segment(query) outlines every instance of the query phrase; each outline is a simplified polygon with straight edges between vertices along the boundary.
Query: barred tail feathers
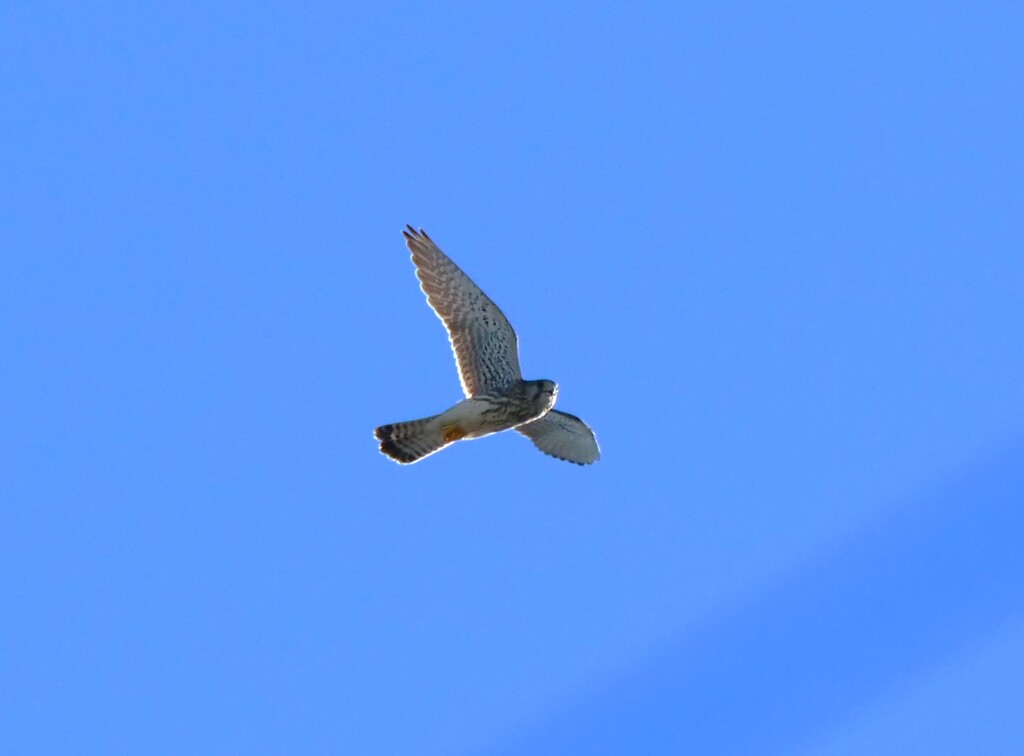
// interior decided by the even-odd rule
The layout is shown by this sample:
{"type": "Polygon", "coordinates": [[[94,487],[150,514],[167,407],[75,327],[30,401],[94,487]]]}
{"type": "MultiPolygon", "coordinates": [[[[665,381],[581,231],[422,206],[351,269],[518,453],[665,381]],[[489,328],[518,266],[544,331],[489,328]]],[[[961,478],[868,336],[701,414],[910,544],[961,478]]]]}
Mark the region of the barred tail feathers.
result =
{"type": "Polygon", "coordinates": [[[439,450],[456,439],[446,432],[439,415],[423,419],[380,426],[375,429],[375,436],[380,442],[380,452],[403,465],[413,463],[439,450]]]}

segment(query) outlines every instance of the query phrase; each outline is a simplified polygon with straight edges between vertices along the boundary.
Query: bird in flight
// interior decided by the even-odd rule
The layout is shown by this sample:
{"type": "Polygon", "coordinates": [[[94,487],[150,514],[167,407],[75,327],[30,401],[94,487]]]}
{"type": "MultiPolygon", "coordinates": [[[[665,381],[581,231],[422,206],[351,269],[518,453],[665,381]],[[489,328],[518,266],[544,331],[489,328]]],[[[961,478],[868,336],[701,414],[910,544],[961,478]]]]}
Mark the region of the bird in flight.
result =
{"type": "Polygon", "coordinates": [[[559,391],[555,382],[548,380],[523,380],[520,370],[516,334],[499,308],[423,231],[407,226],[403,233],[428,303],[443,323],[447,331],[466,398],[440,414],[417,420],[384,425],[375,429],[381,452],[401,464],[413,463],[459,440],[478,438],[512,428],[527,437],[543,452],[559,459],[583,465],[599,460],[600,451],[593,431],[578,417],[552,409],[559,391]]]}

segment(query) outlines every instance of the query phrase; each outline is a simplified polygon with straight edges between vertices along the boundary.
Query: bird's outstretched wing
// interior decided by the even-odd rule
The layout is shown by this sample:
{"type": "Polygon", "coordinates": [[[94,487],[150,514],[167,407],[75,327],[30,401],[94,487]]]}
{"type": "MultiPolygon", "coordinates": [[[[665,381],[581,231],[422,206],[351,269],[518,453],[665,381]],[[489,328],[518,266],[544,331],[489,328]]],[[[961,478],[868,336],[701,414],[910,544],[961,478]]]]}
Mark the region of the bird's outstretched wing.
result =
{"type": "Polygon", "coordinates": [[[424,231],[407,226],[403,233],[423,289],[430,305],[446,327],[457,364],[463,390],[467,397],[502,388],[521,378],[516,334],[500,310],[464,272],[442,252],[424,231]]]}
{"type": "Polygon", "coordinates": [[[538,449],[547,454],[562,460],[584,465],[597,461],[601,457],[595,434],[579,417],[552,409],[541,418],[516,427],[515,430],[531,439],[538,449]]]}

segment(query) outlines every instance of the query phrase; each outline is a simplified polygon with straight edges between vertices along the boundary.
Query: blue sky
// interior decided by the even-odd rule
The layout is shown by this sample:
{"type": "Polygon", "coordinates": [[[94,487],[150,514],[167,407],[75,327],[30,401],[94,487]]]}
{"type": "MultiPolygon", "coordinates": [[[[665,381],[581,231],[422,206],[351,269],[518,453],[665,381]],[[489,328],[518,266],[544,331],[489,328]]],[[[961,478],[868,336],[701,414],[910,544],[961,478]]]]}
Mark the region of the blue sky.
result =
{"type": "Polygon", "coordinates": [[[6,114],[0,121],[0,350],[3,501],[0,526],[0,752],[15,754],[113,753],[496,754],[579,753],[1018,754],[1024,742],[1024,558],[1021,554],[1024,436],[1024,10],[1016,3],[365,4],[40,3],[0,8],[0,57],[6,114]],[[559,405],[596,428],[604,459],[587,469],[553,461],[514,433],[458,445],[408,468],[378,454],[372,428],[437,412],[461,397],[444,332],[419,291],[399,231],[407,222],[424,228],[502,308],[518,331],[525,376],[559,381],[559,405]]]}

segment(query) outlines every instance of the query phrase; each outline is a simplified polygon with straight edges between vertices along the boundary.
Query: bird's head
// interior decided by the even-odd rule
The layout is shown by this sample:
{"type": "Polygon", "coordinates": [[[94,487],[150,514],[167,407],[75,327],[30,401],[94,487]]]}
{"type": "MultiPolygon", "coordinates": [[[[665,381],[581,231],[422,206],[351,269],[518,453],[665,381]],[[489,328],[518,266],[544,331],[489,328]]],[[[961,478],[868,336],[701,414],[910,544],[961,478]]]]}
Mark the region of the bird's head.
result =
{"type": "Polygon", "coordinates": [[[526,382],[528,396],[531,400],[545,403],[548,409],[554,406],[557,397],[558,389],[557,384],[553,381],[545,379],[526,382]]]}

